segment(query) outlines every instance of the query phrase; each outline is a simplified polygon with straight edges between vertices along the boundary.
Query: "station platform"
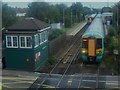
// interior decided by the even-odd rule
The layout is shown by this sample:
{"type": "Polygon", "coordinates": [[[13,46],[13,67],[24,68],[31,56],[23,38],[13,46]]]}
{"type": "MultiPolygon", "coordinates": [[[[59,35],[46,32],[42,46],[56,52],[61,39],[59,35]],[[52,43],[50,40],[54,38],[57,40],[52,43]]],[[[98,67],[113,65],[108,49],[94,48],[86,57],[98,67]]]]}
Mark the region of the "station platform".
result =
{"type": "Polygon", "coordinates": [[[84,21],[85,22],[81,22],[69,29],[66,33],[68,35],[74,36],[75,35],[88,23],[84,21]]]}

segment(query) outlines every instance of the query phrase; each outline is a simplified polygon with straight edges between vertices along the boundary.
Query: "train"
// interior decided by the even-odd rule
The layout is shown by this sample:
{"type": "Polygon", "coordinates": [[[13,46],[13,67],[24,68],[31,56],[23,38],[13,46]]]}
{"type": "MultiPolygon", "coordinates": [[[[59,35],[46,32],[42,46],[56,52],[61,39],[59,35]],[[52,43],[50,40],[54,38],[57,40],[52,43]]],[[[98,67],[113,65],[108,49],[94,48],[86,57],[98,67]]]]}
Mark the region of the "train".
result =
{"type": "Polygon", "coordinates": [[[85,62],[101,62],[103,57],[104,51],[104,29],[102,21],[101,14],[97,14],[95,18],[92,22],[88,27],[87,29],[82,36],[81,42],[82,50],[81,48],[82,56],[82,60],[85,62]]]}
{"type": "Polygon", "coordinates": [[[87,20],[87,23],[88,25],[91,24],[92,20],[93,21],[97,14],[92,14],[88,16],[86,20],[87,20]]]}

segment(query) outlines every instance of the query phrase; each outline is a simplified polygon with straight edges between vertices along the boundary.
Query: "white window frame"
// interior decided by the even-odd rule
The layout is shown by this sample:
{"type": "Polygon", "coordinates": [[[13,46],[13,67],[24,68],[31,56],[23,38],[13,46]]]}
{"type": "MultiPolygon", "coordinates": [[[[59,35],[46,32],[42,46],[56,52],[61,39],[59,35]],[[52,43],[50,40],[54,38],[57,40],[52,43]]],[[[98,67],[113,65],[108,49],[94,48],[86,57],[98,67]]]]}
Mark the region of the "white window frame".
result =
{"type": "Polygon", "coordinates": [[[18,48],[18,36],[14,35],[7,35],[6,38],[6,47],[9,48],[18,48]],[[13,37],[16,37],[17,39],[17,46],[13,46],[13,37]],[[8,46],[8,42],[7,44],[8,40],[7,37],[10,37],[11,39],[11,46],[8,46]]]}
{"type": "Polygon", "coordinates": [[[42,33],[40,31],[39,36],[40,44],[39,42],[40,46],[43,42],[42,41],[42,33]]]}
{"type": "Polygon", "coordinates": [[[40,45],[47,41],[48,41],[48,33],[45,29],[45,31],[43,31],[39,33],[40,45]],[[44,39],[44,40],[43,41],[43,39],[44,39]]]}
{"type": "Polygon", "coordinates": [[[30,47],[27,47],[27,42],[26,38],[29,37],[30,37],[32,41],[32,37],[30,36],[19,36],[19,42],[20,48],[32,48],[32,42],[30,47]],[[24,37],[25,39],[25,47],[21,46],[21,37],[24,37]]]}
{"type": "Polygon", "coordinates": [[[45,41],[48,41],[48,33],[49,32],[45,31],[45,41]]]}
{"type": "Polygon", "coordinates": [[[38,43],[39,41],[39,35],[37,34],[35,35],[34,36],[34,44],[35,44],[34,48],[38,47],[39,45],[39,43],[36,44],[36,39],[38,43]]]}

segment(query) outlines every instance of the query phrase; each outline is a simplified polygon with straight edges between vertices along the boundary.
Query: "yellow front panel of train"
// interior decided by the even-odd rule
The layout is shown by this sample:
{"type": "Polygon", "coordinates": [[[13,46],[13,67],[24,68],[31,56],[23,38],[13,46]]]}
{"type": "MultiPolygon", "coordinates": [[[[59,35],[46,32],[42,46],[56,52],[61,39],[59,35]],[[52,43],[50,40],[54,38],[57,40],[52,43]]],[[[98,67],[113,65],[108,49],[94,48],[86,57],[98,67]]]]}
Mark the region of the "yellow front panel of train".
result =
{"type": "Polygon", "coordinates": [[[88,55],[91,56],[95,56],[95,41],[93,40],[89,40],[88,47],[88,55]]]}

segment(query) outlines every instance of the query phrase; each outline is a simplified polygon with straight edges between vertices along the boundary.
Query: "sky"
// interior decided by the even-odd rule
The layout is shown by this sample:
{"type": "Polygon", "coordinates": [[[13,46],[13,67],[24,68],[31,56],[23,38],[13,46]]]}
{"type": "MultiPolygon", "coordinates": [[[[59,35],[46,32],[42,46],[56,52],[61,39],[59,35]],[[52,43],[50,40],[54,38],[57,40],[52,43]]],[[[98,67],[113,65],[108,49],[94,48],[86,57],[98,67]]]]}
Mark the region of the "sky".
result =
{"type": "Polygon", "coordinates": [[[111,7],[116,3],[120,1],[120,0],[114,0],[114,3],[113,0],[4,0],[2,1],[8,3],[9,6],[14,7],[26,8],[27,7],[29,3],[34,1],[35,2],[40,2],[44,1],[45,2],[49,2],[51,4],[55,4],[64,3],[68,6],[69,6],[73,3],[71,2],[80,2],[84,5],[82,6],[85,6],[93,8],[101,8],[107,6],[111,7]]]}

